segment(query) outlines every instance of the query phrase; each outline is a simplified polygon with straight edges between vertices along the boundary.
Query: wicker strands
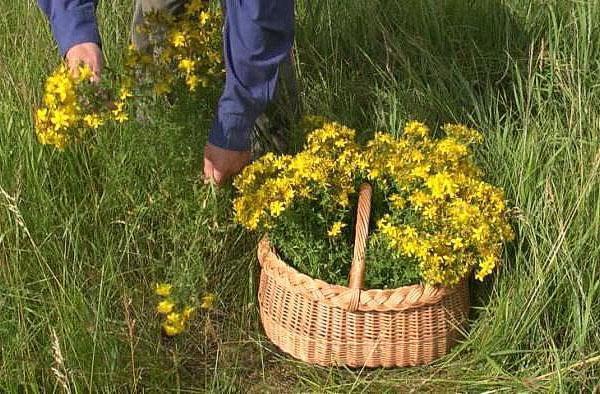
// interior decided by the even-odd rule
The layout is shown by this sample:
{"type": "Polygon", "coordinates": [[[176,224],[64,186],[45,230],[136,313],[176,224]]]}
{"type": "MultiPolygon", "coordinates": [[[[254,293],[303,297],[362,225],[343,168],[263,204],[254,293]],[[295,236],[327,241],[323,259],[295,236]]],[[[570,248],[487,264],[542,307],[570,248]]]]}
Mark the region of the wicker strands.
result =
{"type": "Polygon", "coordinates": [[[457,286],[450,288],[415,285],[389,290],[362,290],[365,266],[364,259],[368,227],[372,189],[369,185],[362,185],[359,198],[354,257],[349,280],[350,287],[332,285],[300,273],[281,260],[274,251],[266,237],[261,240],[258,249],[258,257],[262,268],[259,289],[260,316],[267,336],[284,351],[301,360],[326,366],[343,365],[354,367],[385,367],[425,365],[446,354],[459,337],[459,329],[465,322],[469,306],[467,281],[463,281],[457,286]]]}

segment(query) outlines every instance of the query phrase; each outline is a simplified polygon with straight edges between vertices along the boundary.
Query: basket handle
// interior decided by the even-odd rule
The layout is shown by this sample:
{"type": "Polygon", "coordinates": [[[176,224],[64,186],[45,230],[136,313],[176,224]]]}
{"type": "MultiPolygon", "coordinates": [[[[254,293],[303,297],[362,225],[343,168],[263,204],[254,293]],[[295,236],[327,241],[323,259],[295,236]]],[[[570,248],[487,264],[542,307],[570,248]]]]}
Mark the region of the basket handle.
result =
{"type": "Polygon", "coordinates": [[[365,253],[368,234],[369,223],[371,207],[372,191],[372,186],[366,182],[360,185],[357,208],[357,218],[355,232],[355,236],[354,253],[351,267],[349,275],[349,287],[353,289],[361,289],[364,285],[365,259],[365,253]]]}

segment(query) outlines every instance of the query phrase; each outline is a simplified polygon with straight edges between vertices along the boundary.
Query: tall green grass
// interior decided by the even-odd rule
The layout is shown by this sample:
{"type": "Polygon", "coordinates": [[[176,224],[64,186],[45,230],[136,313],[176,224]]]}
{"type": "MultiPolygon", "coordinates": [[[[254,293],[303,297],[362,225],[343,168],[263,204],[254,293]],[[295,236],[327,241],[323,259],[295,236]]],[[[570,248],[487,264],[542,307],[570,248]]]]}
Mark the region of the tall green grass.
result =
{"type": "MultiPolygon", "coordinates": [[[[230,190],[214,190],[199,181],[202,147],[216,97],[186,99],[172,107],[162,102],[149,121],[109,130],[89,146],[62,153],[37,145],[33,132],[31,109],[39,100],[44,77],[58,61],[47,26],[34,3],[0,1],[0,236],[0,390],[9,392],[166,390],[194,392],[261,391],[477,391],[506,389],[514,391],[593,391],[600,380],[600,129],[600,6],[597,2],[516,0],[297,1],[297,68],[306,112],[330,116],[362,131],[364,137],[381,128],[396,134],[407,119],[418,118],[433,123],[463,121],[483,131],[487,139],[477,155],[490,181],[505,188],[514,205],[517,240],[506,248],[504,265],[491,281],[472,284],[474,309],[467,339],[451,355],[430,367],[394,370],[344,370],[308,366],[280,355],[261,334],[255,303],[256,262],[253,256],[254,238],[231,223],[230,190]],[[153,309],[152,283],[164,280],[219,294],[219,308],[213,313],[200,315],[189,332],[173,340],[162,339],[153,309]]],[[[130,4],[103,0],[99,10],[108,66],[118,71],[129,28],[130,4]]]]}

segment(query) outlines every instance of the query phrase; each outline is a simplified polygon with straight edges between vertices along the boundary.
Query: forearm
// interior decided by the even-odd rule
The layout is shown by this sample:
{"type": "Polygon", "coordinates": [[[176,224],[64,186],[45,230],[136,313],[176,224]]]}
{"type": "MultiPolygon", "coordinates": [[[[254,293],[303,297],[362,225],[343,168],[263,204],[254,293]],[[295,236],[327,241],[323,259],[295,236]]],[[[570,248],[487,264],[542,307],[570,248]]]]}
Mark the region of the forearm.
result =
{"type": "Polygon", "coordinates": [[[80,43],[91,42],[100,45],[100,36],[98,30],[96,19],[96,12],[97,0],[38,0],[38,4],[49,20],[55,40],[57,41],[61,55],[65,55],[70,48],[80,43]]]}
{"type": "Polygon", "coordinates": [[[267,104],[273,100],[277,83],[280,63],[289,60],[294,34],[294,0],[257,0],[241,2],[236,0],[227,0],[225,40],[226,83],[223,94],[220,100],[215,121],[209,137],[211,143],[225,149],[240,150],[249,150],[251,130],[256,119],[266,108],[267,104]]]}

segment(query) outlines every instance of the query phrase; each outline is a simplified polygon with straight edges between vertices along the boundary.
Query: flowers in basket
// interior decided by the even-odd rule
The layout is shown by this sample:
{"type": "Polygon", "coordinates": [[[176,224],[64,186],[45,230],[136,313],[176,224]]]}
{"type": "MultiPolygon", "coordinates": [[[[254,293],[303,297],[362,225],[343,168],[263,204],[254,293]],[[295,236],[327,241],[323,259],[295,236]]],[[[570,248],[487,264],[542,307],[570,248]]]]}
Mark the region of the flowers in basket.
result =
{"type": "Polygon", "coordinates": [[[309,134],[303,150],[295,155],[278,156],[267,154],[245,169],[234,183],[239,194],[234,203],[235,219],[248,229],[268,232],[271,243],[289,264],[307,275],[336,284],[346,284],[352,254],[354,209],[359,183],[368,182],[374,186],[372,215],[374,219],[367,247],[367,265],[365,285],[370,288],[393,288],[419,283],[434,285],[453,286],[474,271],[477,279],[482,280],[499,264],[503,243],[514,237],[508,221],[508,210],[502,189],[484,182],[482,170],[474,163],[472,146],[482,141],[481,133],[463,125],[451,124],[443,126],[437,139],[425,124],[414,121],[407,124],[402,135],[397,138],[388,133],[376,133],[373,139],[362,145],[355,140],[356,131],[339,124],[312,119],[322,124],[309,134]]]}

